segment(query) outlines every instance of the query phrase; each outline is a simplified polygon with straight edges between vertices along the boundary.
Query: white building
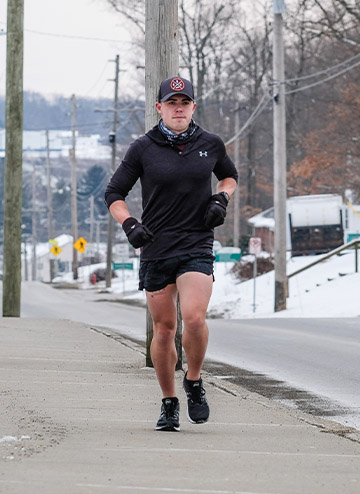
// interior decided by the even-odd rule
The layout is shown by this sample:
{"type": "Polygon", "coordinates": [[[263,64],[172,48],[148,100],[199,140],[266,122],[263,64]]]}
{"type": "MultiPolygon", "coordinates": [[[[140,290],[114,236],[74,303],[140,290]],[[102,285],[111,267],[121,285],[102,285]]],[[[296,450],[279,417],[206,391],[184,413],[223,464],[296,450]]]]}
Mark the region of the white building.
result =
{"type": "MultiPolygon", "coordinates": [[[[73,238],[71,235],[63,234],[55,238],[53,242],[38,243],[36,246],[36,259],[35,278],[33,278],[34,270],[33,266],[34,260],[34,252],[32,243],[22,243],[22,280],[34,280],[44,282],[51,282],[50,275],[50,260],[55,261],[55,277],[64,275],[72,272],[73,252],[73,238]],[[56,256],[50,251],[54,245],[58,246],[62,251],[56,256]]],[[[87,243],[85,249],[85,253],[78,253],[78,258],[79,264],[85,258],[96,257],[101,263],[106,261],[106,243],[87,243]]],[[[116,253],[116,245],[114,249],[116,253]]]]}
{"type": "MultiPolygon", "coordinates": [[[[100,144],[100,134],[95,134],[88,136],[81,136],[76,131],[76,156],[80,159],[87,159],[110,160],[111,156],[111,146],[100,144]]],[[[25,131],[23,133],[23,152],[28,159],[35,158],[46,158],[47,149],[46,148],[46,131],[25,131]]],[[[72,132],[61,130],[49,130],[49,145],[51,158],[69,157],[70,150],[72,149],[72,132]]],[[[0,158],[5,156],[5,129],[0,129],[0,158]]]]}
{"type": "MultiPolygon", "coordinates": [[[[286,225],[286,230],[287,250],[292,250],[292,229],[302,227],[312,229],[317,235],[322,227],[341,225],[343,236],[338,242],[345,243],[360,237],[360,205],[353,205],[347,200],[345,204],[341,196],[333,194],[323,194],[321,195],[312,195],[292,197],[287,199],[286,225]]],[[[274,208],[270,208],[248,219],[248,223],[253,227],[253,236],[261,238],[263,250],[274,253],[274,235],[275,229],[274,208]]],[[[328,227],[324,234],[330,242],[332,236],[328,227]]]]}
{"type": "MultiPolygon", "coordinates": [[[[54,239],[56,243],[45,243],[37,244],[36,249],[36,281],[50,282],[50,260],[54,259],[57,265],[57,270],[66,271],[71,271],[72,267],[73,253],[73,238],[71,235],[63,234],[54,239]],[[62,251],[56,256],[49,251],[56,244],[62,251]]],[[[21,245],[23,254],[22,259],[22,279],[32,279],[32,265],[34,257],[33,247],[30,243],[21,245]]]]}

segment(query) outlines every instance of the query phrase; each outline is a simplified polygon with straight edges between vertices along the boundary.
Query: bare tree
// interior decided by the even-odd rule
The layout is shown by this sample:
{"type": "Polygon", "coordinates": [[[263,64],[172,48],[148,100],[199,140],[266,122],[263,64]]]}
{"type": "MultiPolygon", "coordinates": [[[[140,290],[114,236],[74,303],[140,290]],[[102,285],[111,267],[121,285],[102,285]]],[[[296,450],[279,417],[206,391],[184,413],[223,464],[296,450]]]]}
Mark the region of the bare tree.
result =
{"type": "Polygon", "coordinates": [[[179,6],[180,14],[179,18],[180,30],[180,54],[182,62],[197,90],[197,120],[204,126],[204,105],[209,96],[216,93],[216,88],[220,86],[222,77],[225,73],[222,68],[231,44],[231,31],[229,27],[230,20],[235,16],[240,2],[233,0],[224,1],[214,0],[180,0],[179,6]]]}
{"type": "MultiPolygon", "coordinates": [[[[214,87],[218,86],[222,75],[224,76],[223,65],[231,45],[229,25],[230,20],[239,8],[239,0],[179,0],[179,34],[180,73],[190,78],[194,84],[196,90],[198,107],[197,112],[197,119],[203,126],[205,115],[203,109],[205,101],[215,93],[214,87]]],[[[144,10],[145,0],[106,0],[110,5],[118,12],[137,27],[137,31],[141,36],[137,41],[137,46],[144,42],[145,22],[144,10]]]]}
{"type": "MultiPolygon", "coordinates": [[[[204,127],[219,134],[226,140],[234,135],[234,110],[239,111],[240,127],[245,126],[240,137],[240,193],[243,218],[272,205],[272,109],[270,104],[272,95],[272,45],[272,2],[262,1],[252,4],[249,12],[249,3],[236,0],[179,0],[180,73],[192,79],[196,88],[198,107],[196,119],[204,127]],[[257,118],[251,118],[255,109],[257,118]]],[[[292,165],[303,161],[308,155],[313,157],[319,142],[324,146],[328,138],[335,145],[339,128],[328,126],[328,120],[338,113],[328,110],[335,107],[339,113],[345,88],[357,87],[356,71],[349,72],[334,79],[330,77],[345,67],[346,58],[351,60],[359,54],[360,38],[360,7],[357,0],[296,0],[287,3],[287,11],[285,16],[286,76],[288,168],[294,177],[292,165]],[[326,138],[320,140],[320,130],[326,128],[326,138]],[[317,134],[318,139],[308,138],[317,134]]],[[[138,27],[139,47],[143,30],[143,0],[106,0],[138,27]]],[[[341,118],[343,129],[341,140],[336,147],[340,162],[346,147],[344,143],[353,137],[354,127],[350,121],[346,125],[346,119],[350,119],[351,112],[342,111],[341,118]]],[[[327,192],[326,173],[317,173],[316,178],[316,190],[327,192]]],[[[305,189],[298,174],[296,179],[292,180],[290,194],[296,194],[305,189]]],[[[217,235],[223,235],[222,241],[232,237],[227,225],[218,229],[217,235]]],[[[312,168],[303,166],[296,170],[306,173],[312,168]]],[[[350,165],[347,157],[347,169],[354,170],[354,166],[350,165]]],[[[244,220],[241,227],[243,233],[246,224],[244,220]]],[[[358,125],[357,115],[352,115],[358,125]]],[[[345,93],[349,99],[350,89],[345,93]]],[[[354,156],[353,145],[350,152],[354,156]]]]}
{"type": "Polygon", "coordinates": [[[359,46],[360,16],[360,7],[357,0],[313,0],[309,2],[306,0],[301,0],[297,4],[308,3],[307,14],[307,29],[323,37],[335,38],[345,43],[359,46]]]}
{"type": "Polygon", "coordinates": [[[144,37],[145,35],[145,0],[133,0],[129,1],[119,0],[106,0],[109,5],[117,12],[129,20],[138,28],[138,32],[144,37]]]}
{"type": "MultiPolygon", "coordinates": [[[[268,82],[270,77],[271,63],[271,43],[270,36],[271,32],[269,16],[271,12],[267,5],[259,16],[257,27],[252,27],[245,15],[240,18],[233,20],[233,28],[237,38],[236,49],[231,52],[231,61],[228,68],[228,73],[237,97],[234,102],[235,109],[241,112],[242,118],[248,119],[264,96],[269,92],[268,82]]],[[[247,190],[244,199],[244,203],[253,207],[257,207],[256,190],[257,159],[262,155],[264,150],[260,151],[257,141],[261,139],[259,135],[261,128],[260,119],[252,124],[245,133],[246,141],[244,152],[246,171],[245,181],[247,190]]]]}

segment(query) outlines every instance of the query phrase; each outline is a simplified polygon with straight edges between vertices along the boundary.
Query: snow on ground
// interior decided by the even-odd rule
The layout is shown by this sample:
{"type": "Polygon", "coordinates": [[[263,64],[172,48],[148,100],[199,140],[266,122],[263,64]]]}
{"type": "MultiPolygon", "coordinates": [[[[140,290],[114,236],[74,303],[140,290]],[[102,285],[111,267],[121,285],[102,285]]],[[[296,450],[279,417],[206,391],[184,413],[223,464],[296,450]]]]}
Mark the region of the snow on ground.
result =
{"type": "MultiPolygon", "coordinates": [[[[355,317],[360,316],[360,273],[355,273],[355,260],[354,251],[349,251],[340,256],[334,256],[289,279],[289,296],[287,300],[287,310],[274,313],[274,272],[267,273],[256,278],[255,287],[254,280],[239,282],[231,273],[230,266],[216,264],[213,295],[209,307],[210,313],[224,313],[224,317],[234,319],[240,318],[297,317],[355,317]],[[255,313],[254,310],[254,287],[255,289],[255,313]]],[[[303,256],[289,259],[287,266],[287,274],[291,273],[302,267],[312,263],[319,256],[303,256]]]]}
{"type": "MultiPolygon", "coordinates": [[[[355,317],[360,316],[360,273],[355,273],[355,258],[354,251],[348,251],[340,256],[334,256],[289,279],[289,296],[287,300],[287,309],[280,312],[274,313],[274,271],[257,277],[254,287],[254,279],[240,282],[231,271],[234,263],[215,263],[215,280],[212,297],[210,301],[208,313],[210,317],[222,316],[229,319],[250,318],[287,317],[355,317]],[[254,309],[254,289],[255,287],[255,312],[254,309]]],[[[289,274],[319,258],[319,256],[302,256],[288,259],[287,272],[289,274]]],[[[130,296],[134,298],[145,299],[144,294],[140,292],[130,296]]],[[[120,290],[114,283],[114,291],[120,290]]]]}
{"type": "MultiPolygon", "coordinates": [[[[257,277],[254,285],[254,279],[240,282],[231,271],[234,263],[215,263],[215,281],[208,313],[209,317],[223,317],[228,319],[282,317],[360,317],[360,273],[355,273],[355,253],[353,249],[338,256],[334,256],[307,270],[295,276],[289,280],[289,296],[287,300],[287,309],[280,312],[274,313],[274,271],[257,277]],[[255,311],[254,308],[254,288],[255,290],[255,311]]],[[[113,279],[110,291],[121,298],[141,301],[145,303],[145,293],[137,291],[138,283],[138,276],[137,259],[134,259],[134,270],[116,271],[117,277],[113,279]]],[[[289,259],[287,265],[288,274],[317,260],[321,256],[303,256],[289,259]]],[[[105,263],[93,266],[86,266],[79,269],[79,279],[82,288],[86,289],[92,286],[89,280],[91,271],[100,267],[105,268],[105,263]]],[[[63,276],[62,281],[72,282],[72,273],[63,276]]],[[[101,282],[96,285],[99,290],[105,288],[105,283],[101,282]]]]}

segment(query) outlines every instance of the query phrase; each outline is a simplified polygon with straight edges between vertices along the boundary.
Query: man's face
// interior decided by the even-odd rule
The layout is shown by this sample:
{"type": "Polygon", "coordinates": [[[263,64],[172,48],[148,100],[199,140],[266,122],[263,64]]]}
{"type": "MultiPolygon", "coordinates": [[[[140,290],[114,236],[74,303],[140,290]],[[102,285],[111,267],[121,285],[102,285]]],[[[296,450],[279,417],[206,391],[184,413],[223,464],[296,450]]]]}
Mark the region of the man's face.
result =
{"type": "Polygon", "coordinates": [[[184,95],[180,94],[169,97],[167,101],[159,103],[158,101],[156,104],[156,109],[161,116],[166,127],[175,133],[179,134],[187,130],[196,107],[196,103],[184,95]]]}

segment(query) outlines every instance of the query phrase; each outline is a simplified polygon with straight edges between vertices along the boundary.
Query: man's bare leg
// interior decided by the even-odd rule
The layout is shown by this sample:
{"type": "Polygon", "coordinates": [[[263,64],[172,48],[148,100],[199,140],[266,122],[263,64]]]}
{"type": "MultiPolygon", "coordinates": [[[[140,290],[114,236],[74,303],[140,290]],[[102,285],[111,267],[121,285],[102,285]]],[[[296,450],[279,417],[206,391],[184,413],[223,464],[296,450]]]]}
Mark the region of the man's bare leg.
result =
{"type": "Polygon", "coordinates": [[[175,383],[175,368],[177,360],[177,353],[175,345],[175,337],[177,316],[176,315],[176,302],[177,292],[175,284],[171,284],[161,290],[153,292],[146,292],[148,307],[153,320],[153,337],[151,345],[151,357],[164,398],[176,396],[175,383]]]}
{"type": "Polygon", "coordinates": [[[186,354],[188,367],[187,375],[187,379],[191,380],[195,380],[199,379],[201,370],[204,360],[208,342],[208,327],[206,323],[206,314],[209,301],[212,293],[213,277],[199,272],[187,272],[177,278],[177,287],[179,292],[181,311],[184,324],[182,343],[186,354]]]}

